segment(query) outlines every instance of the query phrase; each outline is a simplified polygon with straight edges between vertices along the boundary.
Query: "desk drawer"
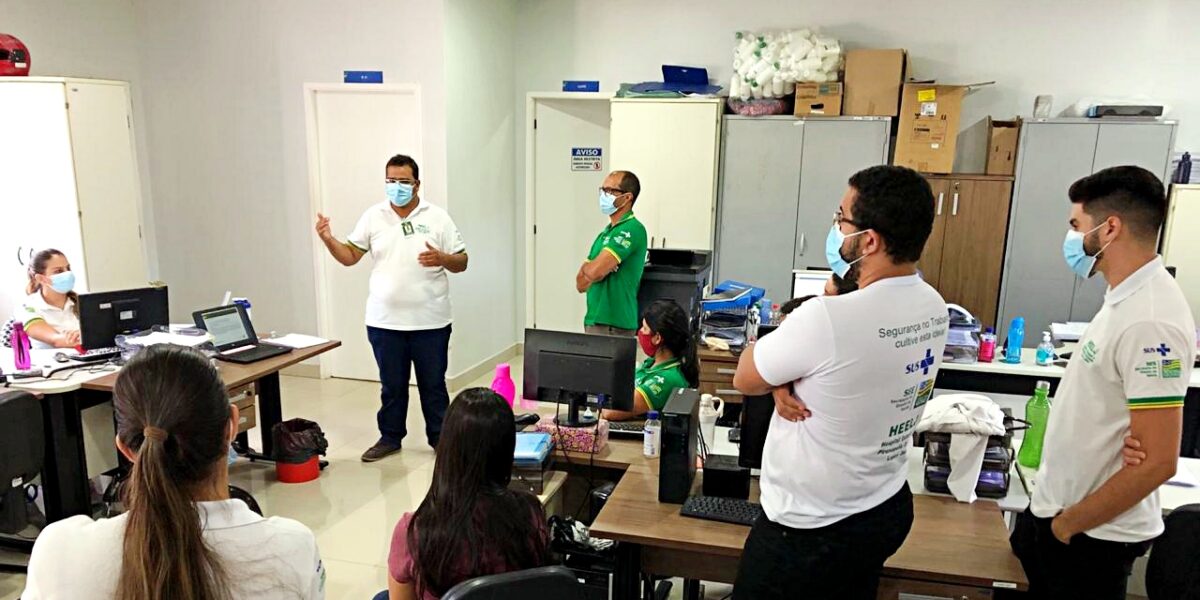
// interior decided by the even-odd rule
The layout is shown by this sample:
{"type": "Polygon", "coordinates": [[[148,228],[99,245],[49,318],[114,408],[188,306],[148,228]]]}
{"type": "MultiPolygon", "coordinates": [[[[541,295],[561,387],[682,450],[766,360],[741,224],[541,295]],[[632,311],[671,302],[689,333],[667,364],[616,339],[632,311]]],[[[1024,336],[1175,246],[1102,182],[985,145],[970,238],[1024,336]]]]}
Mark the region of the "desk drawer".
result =
{"type": "Polygon", "coordinates": [[[256,385],[252,383],[241,387],[231,389],[227,392],[231,403],[243,410],[247,407],[255,405],[257,393],[256,385]]]}
{"type": "Polygon", "coordinates": [[[711,379],[718,380],[726,378],[731,381],[736,372],[737,362],[722,362],[711,360],[701,360],[699,364],[700,368],[699,370],[702,379],[711,379]]]}
{"type": "Polygon", "coordinates": [[[727,382],[715,382],[702,380],[698,388],[701,394],[711,394],[720,398],[724,401],[730,403],[739,404],[743,402],[743,395],[734,388],[731,381],[727,382]]]}
{"type": "Polygon", "coordinates": [[[934,582],[898,579],[894,579],[885,577],[880,580],[877,596],[877,600],[993,600],[994,596],[993,590],[986,588],[979,588],[934,582]]]}
{"type": "Polygon", "coordinates": [[[239,412],[238,433],[242,433],[254,428],[257,424],[256,408],[254,404],[252,404],[247,408],[239,408],[239,412]]]}

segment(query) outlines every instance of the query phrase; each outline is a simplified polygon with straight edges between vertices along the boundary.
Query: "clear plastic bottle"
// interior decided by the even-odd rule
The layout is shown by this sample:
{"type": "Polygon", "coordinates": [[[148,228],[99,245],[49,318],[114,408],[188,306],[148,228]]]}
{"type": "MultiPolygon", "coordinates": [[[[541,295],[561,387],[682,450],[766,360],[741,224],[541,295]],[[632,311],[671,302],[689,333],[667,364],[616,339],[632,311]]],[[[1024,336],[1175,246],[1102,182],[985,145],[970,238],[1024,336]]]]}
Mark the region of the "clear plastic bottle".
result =
{"type": "Polygon", "coordinates": [[[1051,338],[1050,332],[1044,331],[1042,335],[1042,342],[1037,346],[1036,359],[1036,364],[1040,366],[1051,366],[1054,356],[1054,347],[1051,338]]]}
{"type": "Polygon", "coordinates": [[[988,363],[993,362],[995,357],[996,341],[996,336],[993,328],[989,326],[986,329],[985,333],[981,335],[978,361],[988,363]]]}
{"type": "Polygon", "coordinates": [[[659,458],[661,450],[661,424],[658,411],[650,410],[647,416],[648,418],[644,426],[643,433],[643,452],[645,457],[652,458],[659,458]]]}
{"type": "Polygon", "coordinates": [[[1019,463],[1023,466],[1034,469],[1039,467],[1042,455],[1043,441],[1050,413],[1051,406],[1048,399],[1050,385],[1049,381],[1038,381],[1033,395],[1027,403],[1026,407],[1025,418],[1030,424],[1029,429],[1025,433],[1017,458],[1019,463]]]}

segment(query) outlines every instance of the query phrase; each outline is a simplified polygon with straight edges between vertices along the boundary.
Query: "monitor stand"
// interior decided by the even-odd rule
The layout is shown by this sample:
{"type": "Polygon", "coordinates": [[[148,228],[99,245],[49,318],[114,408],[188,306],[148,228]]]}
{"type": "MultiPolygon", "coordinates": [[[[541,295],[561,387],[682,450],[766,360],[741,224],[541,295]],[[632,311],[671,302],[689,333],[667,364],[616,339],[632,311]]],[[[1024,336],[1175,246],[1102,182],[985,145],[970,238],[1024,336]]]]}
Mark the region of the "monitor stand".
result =
{"type": "Polygon", "coordinates": [[[596,425],[598,418],[597,416],[586,416],[582,414],[587,408],[587,394],[562,390],[559,393],[558,403],[562,404],[565,397],[568,410],[566,417],[556,417],[556,422],[559,426],[568,427],[590,427],[596,425]]]}

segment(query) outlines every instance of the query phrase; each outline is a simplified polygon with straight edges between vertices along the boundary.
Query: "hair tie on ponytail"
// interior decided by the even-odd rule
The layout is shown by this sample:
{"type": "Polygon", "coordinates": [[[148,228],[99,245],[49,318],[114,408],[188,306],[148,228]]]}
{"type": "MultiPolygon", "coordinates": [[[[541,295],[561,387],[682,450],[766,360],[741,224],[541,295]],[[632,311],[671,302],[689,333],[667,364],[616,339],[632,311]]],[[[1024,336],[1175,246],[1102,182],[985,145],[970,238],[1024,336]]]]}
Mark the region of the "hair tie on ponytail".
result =
{"type": "Polygon", "coordinates": [[[166,430],[156,427],[150,426],[146,426],[143,430],[144,439],[153,439],[162,442],[166,441],[170,435],[166,430]]]}

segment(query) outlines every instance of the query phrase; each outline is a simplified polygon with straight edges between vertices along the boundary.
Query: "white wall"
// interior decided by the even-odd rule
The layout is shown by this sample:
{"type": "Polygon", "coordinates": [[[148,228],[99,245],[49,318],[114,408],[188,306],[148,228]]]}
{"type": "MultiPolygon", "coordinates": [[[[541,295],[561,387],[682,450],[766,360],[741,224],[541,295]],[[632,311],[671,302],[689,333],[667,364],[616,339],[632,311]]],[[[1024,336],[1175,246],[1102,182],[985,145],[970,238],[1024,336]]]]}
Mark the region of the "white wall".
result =
{"type": "MultiPolygon", "coordinates": [[[[302,85],[307,82],[341,82],[343,69],[383,70],[386,83],[418,82],[422,87],[424,129],[423,196],[440,205],[446,204],[445,90],[443,56],[443,10],[440,0],[357,0],[350,10],[346,3],[317,0],[135,0],[149,135],[150,175],[154,181],[162,278],[170,284],[174,318],[186,318],[194,309],[216,303],[227,288],[252,300],[259,330],[317,331],[316,298],[313,267],[314,215],[310,214],[302,85]]],[[[333,223],[334,230],[347,234],[354,223],[333,223]]],[[[381,172],[388,156],[380,157],[381,172]]]]}
{"type": "Polygon", "coordinates": [[[514,101],[514,38],[516,4],[514,0],[445,0],[446,132],[450,213],[464,235],[470,257],[469,271],[451,278],[455,330],[449,374],[456,375],[511,347],[518,338],[516,258],[517,238],[514,143],[518,107],[514,101]]]}
{"type": "Polygon", "coordinates": [[[136,25],[132,0],[0,0],[0,32],[13,34],[25,43],[31,54],[31,76],[74,77],[130,81],[138,158],[142,184],[143,232],[150,278],[158,278],[159,271],[155,245],[155,224],[148,164],[147,131],[137,46],[136,25]]]}
{"type": "MultiPolygon", "coordinates": [[[[1181,120],[1177,149],[1200,149],[1200,84],[1193,57],[1200,56],[1200,36],[1194,35],[1194,25],[1200,18],[1200,2],[1189,0],[1098,0],[1069,2],[960,0],[818,2],[787,0],[603,0],[522,0],[517,18],[517,82],[515,97],[522,107],[527,91],[559,91],[563,79],[600,79],[602,90],[615,90],[620,83],[660,80],[662,63],[704,66],[718,83],[727,87],[731,72],[733,37],[735,30],[818,26],[850,47],[908,48],[915,76],[952,83],[999,82],[966,98],[962,126],[970,131],[960,138],[959,171],[982,170],[986,134],[976,124],[989,114],[997,117],[1030,116],[1036,94],[1054,94],[1056,112],[1085,95],[1138,93],[1161,99],[1174,107],[1171,117],[1181,120]]],[[[518,194],[524,194],[524,117],[517,115],[518,194]]],[[[525,248],[517,245],[523,265],[525,248]]],[[[521,205],[517,222],[526,218],[521,205]]],[[[524,282],[516,287],[523,296],[524,282]]]]}

